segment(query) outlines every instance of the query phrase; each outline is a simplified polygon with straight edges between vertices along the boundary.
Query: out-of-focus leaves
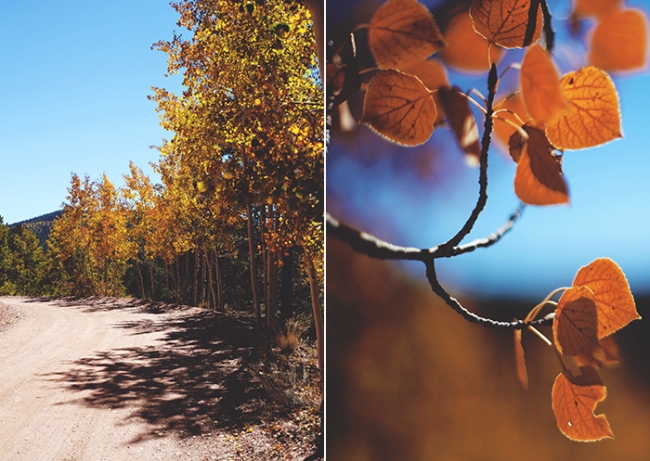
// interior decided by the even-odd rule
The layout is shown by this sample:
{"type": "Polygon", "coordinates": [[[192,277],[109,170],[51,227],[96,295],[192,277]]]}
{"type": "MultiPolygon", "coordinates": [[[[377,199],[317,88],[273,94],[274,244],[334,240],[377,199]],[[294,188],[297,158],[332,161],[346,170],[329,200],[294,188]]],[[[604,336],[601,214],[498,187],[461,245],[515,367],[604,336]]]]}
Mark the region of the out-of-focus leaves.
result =
{"type": "Polygon", "coordinates": [[[448,65],[462,71],[475,72],[485,72],[489,70],[491,63],[499,61],[503,53],[501,48],[494,45],[489,47],[490,55],[488,60],[488,41],[476,32],[472,24],[472,20],[468,12],[461,12],[453,17],[450,21],[445,34],[445,38],[447,45],[440,51],[438,56],[448,65]]]}
{"type": "Polygon", "coordinates": [[[523,388],[527,390],[529,385],[524,350],[522,344],[522,330],[518,329],[514,331],[514,340],[515,356],[517,375],[520,382],[523,388]]]}
{"type": "Polygon", "coordinates": [[[496,105],[496,117],[494,125],[494,133],[502,145],[508,147],[511,136],[517,131],[516,126],[520,126],[532,120],[531,119],[526,109],[523,99],[519,93],[507,97],[496,105]],[[508,120],[514,124],[514,126],[506,122],[502,119],[508,120]],[[521,119],[521,121],[516,117],[512,114],[517,114],[521,119]]]}
{"type": "Polygon", "coordinates": [[[615,13],[620,7],[622,0],[574,0],[574,14],[579,17],[590,16],[594,16],[601,19],[615,13]]]}
{"type": "Polygon", "coordinates": [[[625,9],[605,18],[596,27],[593,33],[590,46],[589,61],[593,66],[609,72],[628,71],[639,69],[647,66],[647,19],[644,12],[634,9],[625,9]]]}
{"type": "Polygon", "coordinates": [[[559,77],[548,52],[537,44],[529,48],[522,63],[520,75],[522,93],[528,112],[539,125],[554,121],[560,116],[567,112],[569,108],[567,101],[562,94],[559,77]]]}
{"type": "Polygon", "coordinates": [[[426,7],[421,4],[416,0],[389,0],[376,12],[371,21],[368,32],[369,45],[379,67],[386,69],[402,69],[425,59],[443,47],[445,43],[441,33],[433,17],[426,7]]]}
{"type": "Polygon", "coordinates": [[[479,133],[475,118],[470,109],[468,99],[457,86],[450,88],[441,88],[438,93],[443,106],[448,123],[455,135],[458,141],[460,146],[466,154],[466,159],[469,165],[478,166],[480,154],[479,133]]]}

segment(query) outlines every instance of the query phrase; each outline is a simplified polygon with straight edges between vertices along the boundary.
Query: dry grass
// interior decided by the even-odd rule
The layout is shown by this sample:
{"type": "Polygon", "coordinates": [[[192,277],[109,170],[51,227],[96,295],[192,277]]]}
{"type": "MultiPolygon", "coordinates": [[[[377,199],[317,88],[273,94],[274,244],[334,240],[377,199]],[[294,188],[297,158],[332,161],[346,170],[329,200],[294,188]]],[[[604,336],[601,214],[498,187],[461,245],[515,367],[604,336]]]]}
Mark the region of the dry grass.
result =
{"type": "Polygon", "coordinates": [[[289,319],[286,323],[286,333],[282,331],[276,331],[276,336],[275,338],[276,344],[282,353],[292,354],[298,347],[300,342],[300,338],[307,328],[303,321],[296,319],[289,319]]]}

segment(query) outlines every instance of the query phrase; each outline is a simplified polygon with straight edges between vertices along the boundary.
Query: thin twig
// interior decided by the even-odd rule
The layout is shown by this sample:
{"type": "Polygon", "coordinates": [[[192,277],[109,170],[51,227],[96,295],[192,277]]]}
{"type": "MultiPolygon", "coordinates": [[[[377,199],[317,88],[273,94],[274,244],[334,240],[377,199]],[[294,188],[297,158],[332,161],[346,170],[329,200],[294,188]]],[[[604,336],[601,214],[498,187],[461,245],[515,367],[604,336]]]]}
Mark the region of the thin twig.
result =
{"type": "Polygon", "coordinates": [[[425,261],[429,259],[447,258],[471,252],[479,248],[486,248],[498,242],[514,225],[526,206],[522,203],[502,227],[487,237],[478,239],[460,246],[449,248],[444,248],[438,245],[428,248],[403,247],[380,239],[372,235],[356,229],[343,223],[326,213],[326,231],[328,237],[334,237],[348,244],[357,252],[377,259],[390,260],[406,260],[425,261]]]}
{"type": "Polygon", "coordinates": [[[478,248],[485,248],[491,246],[502,238],[514,225],[517,219],[519,218],[525,207],[525,203],[521,203],[517,210],[510,217],[506,224],[486,238],[477,239],[466,244],[454,247],[454,252],[452,256],[458,255],[474,251],[478,248]]]}
{"type": "Polygon", "coordinates": [[[470,322],[479,324],[490,327],[506,329],[522,329],[532,325],[545,325],[550,322],[546,319],[540,319],[531,323],[527,324],[520,320],[512,321],[513,322],[495,320],[480,316],[468,310],[455,298],[450,295],[439,283],[435,270],[434,260],[432,259],[425,262],[427,278],[429,282],[433,292],[437,294],[443,301],[466,320],[470,322]]]}
{"type": "Polygon", "coordinates": [[[476,205],[467,221],[457,234],[441,246],[448,248],[452,248],[458,245],[463,239],[472,229],[487,202],[487,187],[488,181],[487,177],[488,159],[488,155],[493,125],[493,106],[496,90],[496,86],[498,81],[496,64],[493,64],[488,75],[488,96],[486,102],[486,111],[483,136],[482,140],[480,156],[479,189],[479,197],[476,205]]]}

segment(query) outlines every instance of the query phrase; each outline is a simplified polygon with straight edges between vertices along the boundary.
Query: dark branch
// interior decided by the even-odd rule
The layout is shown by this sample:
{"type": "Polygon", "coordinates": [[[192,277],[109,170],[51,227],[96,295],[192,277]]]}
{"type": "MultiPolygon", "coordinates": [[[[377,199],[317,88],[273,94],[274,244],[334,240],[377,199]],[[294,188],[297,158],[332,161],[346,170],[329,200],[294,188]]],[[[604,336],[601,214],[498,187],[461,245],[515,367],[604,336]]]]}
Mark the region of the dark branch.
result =
{"type": "Polygon", "coordinates": [[[488,154],[493,126],[493,106],[498,80],[496,65],[493,63],[488,76],[488,94],[486,102],[486,110],[484,128],[481,147],[480,158],[479,191],[479,197],[474,209],[467,221],[458,233],[448,241],[440,246],[446,249],[450,249],[458,245],[463,239],[472,229],[484,207],[487,202],[487,189],[488,181],[487,177],[488,159],[488,154]]]}
{"type": "Polygon", "coordinates": [[[530,325],[536,326],[547,325],[551,323],[553,319],[542,318],[529,323],[519,320],[510,322],[504,321],[499,321],[479,316],[463,307],[459,301],[448,293],[439,283],[435,271],[435,267],[433,259],[425,262],[427,278],[428,279],[433,292],[437,294],[443,301],[466,320],[470,322],[479,324],[490,327],[506,329],[522,329],[530,325]]]}
{"type": "Polygon", "coordinates": [[[514,225],[517,219],[519,218],[525,207],[525,203],[521,203],[517,210],[510,217],[507,223],[502,227],[486,238],[477,239],[464,245],[454,247],[454,254],[449,256],[454,256],[474,251],[478,248],[485,248],[491,246],[502,238],[514,225]]]}
{"type": "Polygon", "coordinates": [[[328,237],[332,236],[349,244],[355,251],[374,258],[388,260],[414,260],[423,261],[424,255],[435,253],[437,246],[429,250],[410,247],[403,247],[381,240],[374,236],[355,229],[340,222],[326,213],[326,232],[328,237]]]}
{"type": "Polygon", "coordinates": [[[540,4],[540,0],[531,0],[531,1],[528,13],[528,19],[527,26],[524,39],[523,47],[526,47],[532,44],[537,23],[537,17],[539,9],[540,4]]]}
{"type": "Polygon", "coordinates": [[[550,54],[553,51],[555,38],[555,34],[552,25],[552,19],[546,0],[541,0],[540,6],[541,5],[544,21],[544,31],[546,39],[546,44],[547,50],[550,54]]]}
{"type": "Polygon", "coordinates": [[[336,238],[348,244],[357,252],[373,258],[385,260],[408,260],[425,262],[430,259],[447,258],[471,252],[479,248],[486,248],[496,243],[511,229],[523,211],[525,205],[521,204],[502,227],[487,237],[478,239],[463,245],[450,248],[444,248],[440,246],[436,246],[421,249],[396,245],[354,228],[343,223],[326,213],[326,228],[327,236],[336,238]]]}

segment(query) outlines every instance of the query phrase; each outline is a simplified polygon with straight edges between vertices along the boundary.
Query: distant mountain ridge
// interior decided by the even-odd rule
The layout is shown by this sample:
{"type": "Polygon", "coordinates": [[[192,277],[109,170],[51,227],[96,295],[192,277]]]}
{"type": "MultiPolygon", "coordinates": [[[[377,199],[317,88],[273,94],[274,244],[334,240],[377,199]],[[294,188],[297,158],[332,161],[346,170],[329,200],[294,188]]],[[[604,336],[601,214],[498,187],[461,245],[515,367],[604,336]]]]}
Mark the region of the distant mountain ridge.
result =
{"type": "Polygon", "coordinates": [[[63,214],[63,210],[59,210],[45,214],[26,220],[8,225],[11,227],[22,225],[34,233],[38,238],[42,247],[46,248],[46,242],[49,236],[53,221],[63,214]]]}
{"type": "Polygon", "coordinates": [[[23,225],[42,222],[53,222],[55,219],[63,214],[63,210],[59,210],[52,212],[48,213],[29,219],[8,225],[11,227],[19,225],[23,225]]]}

